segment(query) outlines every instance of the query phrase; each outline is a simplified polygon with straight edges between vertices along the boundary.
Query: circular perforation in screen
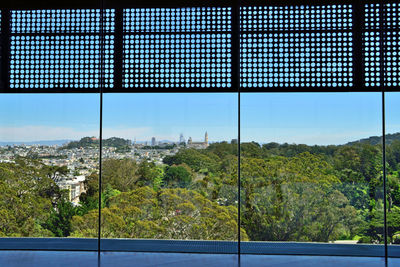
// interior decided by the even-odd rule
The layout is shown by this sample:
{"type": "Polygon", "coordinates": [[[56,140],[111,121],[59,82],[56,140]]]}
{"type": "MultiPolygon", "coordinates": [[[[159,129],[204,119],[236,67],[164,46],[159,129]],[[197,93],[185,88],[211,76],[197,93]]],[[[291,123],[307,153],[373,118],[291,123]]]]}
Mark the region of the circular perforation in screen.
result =
{"type": "MultiPolygon", "coordinates": [[[[10,88],[95,88],[101,85],[100,63],[101,57],[100,53],[101,41],[101,37],[92,35],[90,36],[12,36],[10,49],[11,53],[10,68],[10,88]]],[[[113,77],[113,60],[114,36],[105,36],[104,77],[105,83],[105,87],[112,87],[113,77]]]]}
{"type": "Polygon", "coordinates": [[[395,29],[399,30],[400,26],[400,3],[389,3],[385,5],[385,26],[390,29],[395,29]]]}
{"type": "Polygon", "coordinates": [[[400,32],[387,32],[386,40],[385,43],[386,47],[385,54],[385,86],[400,86],[400,71],[399,67],[400,57],[400,32]]]}
{"type": "Polygon", "coordinates": [[[328,29],[351,29],[352,25],[352,5],[322,5],[320,6],[256,6],[242,7],[240,12],[241,16],[241,27],[243,31],[252,30],[295,30],[328,29]]]}
{"type": "Polygon", "coordinates": [[[364,12],[365,10],[364,27],[367,29],[378,29],[379,27],[379,4],[366,4],[365,7],[364,12]]]}
{"type": "Polygon", "coordinates": [[[241,40],[241,85],[244,87],[321,87],[328,86],[332,87],[352,85],[352,32],[336,33],[314,33],[275,33],[243,34],[241,40]]]}
{"type": "Polygon", "coordinates": [[[384,6],[383,22],[384,30],[383,40],[384,46],[384,62],[385,66],[381,66],[380,61],[381,52],[383,49],[380,45],[380,25],[379,14],[380,8],[379,4],[365,4],[365,26],[363,36],[365,84],[367,86],[382,86],[380,74],[381,67],[383,67],[384,81],[385,79],[384,86],[400,86],[399,81],[400,75],[399,71],[400,35],[400,21],[399,17],[400,13],[400,3],[386,3],[384,6]]]}
{"type": "MultiPolygon", "coordinates": [[[[56,9],[52,10],[11,10],[11,23],[10,25],[11,33],[90,33],[99,33],[101,30],[101,11],[98,9],[56,9]]],[[[114,32],[114,26],[115,10],[111,9],[105,9],[103,13],[104,19],[104,32],[114,32]]]]}
{"type": "Polygon", "coordinates": [[[124,32],[181,32],[194,31],[198,32],[215,31],[230,31],[231,8],[225,7],[200,7],[196,8],[151,8],[129,9],[124,9],[124,32]]]}
{"type": "Polygon", "coordinates": [[[364,38],[364,58],[365,86],[379,86],[380,84],[380,33],[378,32],[372,31],[370,32],[364,32],[363,36],[364,38]]]}
{"type": "Polygon", "coordinates": [[[231,78],[230,70],[231,66],[231,59],[230,48],[231,50],[230,34],[181,34],[169,35],[166,34],[162,35],[126,35],[124,39],[124,87],[216,87],[226,87],[230,86],[231,78]]]}

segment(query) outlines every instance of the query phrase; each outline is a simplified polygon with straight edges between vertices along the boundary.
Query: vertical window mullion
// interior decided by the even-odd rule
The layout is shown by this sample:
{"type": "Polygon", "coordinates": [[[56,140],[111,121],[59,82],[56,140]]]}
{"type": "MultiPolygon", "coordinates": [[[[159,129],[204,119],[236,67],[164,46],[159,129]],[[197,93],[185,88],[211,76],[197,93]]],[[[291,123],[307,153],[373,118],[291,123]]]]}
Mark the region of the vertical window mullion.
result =
{"type": "Polygon", "coordinates": [[[124,77],[123,76],[123,58],[124,54],[123,37],[124,32],[123,25],[123,9],[121,8],[117,8],[115,14],[115,19],[114,44],[114,86],[113,86],[115,90],[121,90],[123,82],[124,77]]]}
{"type": "Polygon", "coordinates": [[[365,63],[363,57],[363,31],[364,15],[365,17],[363,4],[359,1],[355,1],[353,5],[352,12],[352,18],[353,26],[352,24],[353,40],[353,86],[356,90],[360,90],[360,89],[365,87],[365,76],[364,69],[365,63]]]}
{"type": "Polygon", "coordinates": [[[238,247],[237,251],[238,255],[238,264],[240,267],[241,240],[241,236],[240,232],[241,226],[241,222],[240,218],[241,214],[241,210],[240,208],[241,202],[240,189],[241,191],[240,180],[240,131],[240,54],[240,9],[239,0],[235,0],[233,3],[231,12],[232,16],[232,27],[231,25],[232,32],[231,36],[232,40],[232,48],[231,52],[232,57],[231,74],[232,79],[231,86],[232,90],[237,90],[238,98],[238,112],[237,116],[238,122],[238,131],[237,135],[238,141],[238,179],[237,183],[238,197],[238,247]]]}
{"type": "Polygon", "coordinates": [[[385,107],[385,90],[386,86],[385,63],[385,30],[385,14],[384,1],[380,1],[379,12],[379,31],[380,35],[379,42],[380,52],[379,57],[380,65],[379,73],[380,81],[380,87],[382,94],[382,159],[383,167],[382,165],[383,177],[383,193],[384,197],[383,201],[384,207],[384,252],[386,265],[388,258],[388,242],[387,237],[388,233],[387,226],[387,194],[386,171],[386,142],[385,107]]]}
{"type": "Polygon", "coordinates": [[[0,92],[9,90],[10,80],[10,48],[9,50],[10,44],[10,26],[11,22],[9,10],[7,9],[1,9],[1,65],[1,77],[0,92]]]}

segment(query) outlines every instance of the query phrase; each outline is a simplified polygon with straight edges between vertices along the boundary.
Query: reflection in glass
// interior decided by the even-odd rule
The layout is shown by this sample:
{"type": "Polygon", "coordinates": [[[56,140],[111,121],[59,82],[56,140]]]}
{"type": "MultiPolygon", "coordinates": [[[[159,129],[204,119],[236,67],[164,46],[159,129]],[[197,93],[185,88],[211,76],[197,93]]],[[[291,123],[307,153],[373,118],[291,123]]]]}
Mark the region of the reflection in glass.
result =
{"type": "Polygon", "coordinates": [[[380,103],[380,94],[375,93],[331,94],[242,94],[241,109],[242,132],[241,149],[241,223],[251,241],[286,241],[352,243],[383,243],[383,212],[382,151],[378,136],[381,132],[380,103]]]}
{"type": "Polygon", "coordinates": [[[89,144],[76,141],[85,136],[90,136],[90,140],[94,140],[98,134],[99,112],[97,95],[73,94],[52,95],[42,94],[27,94],[23,95],[7,94],[0,97],[0,221],[0,236],[9,237],[88,237],[97,236],[97,212],[95,203],[89,203],[86,198],[89,180],[96,187],[99,182],[91,177],[97,177],[98,170],[99,148],[98,144],[93,143],[89,144]],[[84,214],[91,214],[90,223],[94,226],[88,231],[81,231],[80,222],[84,214]]]}

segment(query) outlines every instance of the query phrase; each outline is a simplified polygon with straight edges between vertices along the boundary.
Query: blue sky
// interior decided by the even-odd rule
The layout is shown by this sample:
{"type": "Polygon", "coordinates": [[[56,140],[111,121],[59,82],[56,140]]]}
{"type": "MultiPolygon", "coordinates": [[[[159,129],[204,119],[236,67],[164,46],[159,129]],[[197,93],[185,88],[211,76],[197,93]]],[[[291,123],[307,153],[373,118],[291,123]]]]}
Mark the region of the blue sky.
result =
{"type": "MultiPolygon", "coordinates": [[[[381,133],[381,93],[303,93],[289,94],[285,93],[249,94],[241,93],[241,133],[242,141],[303,143],[308,144],[340,144],[381,133]]],[[[203,139],[205,131],[208,131],[210,141],[230,140],[237,137],[237,94],[199,94],[104,94],[103,131],[104,137],[118,136],[141,141],[148,141],[154,136],[159,140],[167,139],[177,141],[181,132],[187,140],[190,135],[194,141],[203,139]]],[[[27,94],[23,95],[9,94],[1,94],[0,99],[0,141],[27,141],[69,139],[78,139],[84,136],[98,136],[99,128],[99,94],[27,94]]],[[[388,93],[386,97],[387,133],[400,132],[400,93],[388,93]]]]}

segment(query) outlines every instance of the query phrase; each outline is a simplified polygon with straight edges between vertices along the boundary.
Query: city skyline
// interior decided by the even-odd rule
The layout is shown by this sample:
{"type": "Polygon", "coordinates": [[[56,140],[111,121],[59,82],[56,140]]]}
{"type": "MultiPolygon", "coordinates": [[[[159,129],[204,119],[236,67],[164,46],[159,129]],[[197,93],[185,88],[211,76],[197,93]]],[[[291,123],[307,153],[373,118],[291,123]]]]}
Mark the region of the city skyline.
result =
{"type": "MultiPolygon", "coordinates": [[[[341,144],[367,137],[381,135],[381,93],[298,93],[291,94],[277,93],[249,94],[241,93],[241,142],[254,141],[261,143],[275,142],[280,143],[293,143],[313,145],[341,144]]],[[[161,140],[178,141],[182,132],[186,140],[190,137],[195,141],[203,140],[205,130],[209,133],[209,142],[230,141],[238,136],[237,120],[238,112],[238,96],[234,93],[189,94],[105,94],[103,105],[103,138],[118,137],[132,140],[151,142],[152,137],[161,140]]],[[[45,140],[77,140],[86,136],[99,136],[99,94],[60,94],[55,95],[43,94],[39,95],[31,94],[18,95],[10,94],[0,97],[0,142],[25,142],[45,140]]],[[[400,98],[400,94],[387,93],[386,102],[386,133],[400,132],[400,109],[396,106],[400,98]]]]}

